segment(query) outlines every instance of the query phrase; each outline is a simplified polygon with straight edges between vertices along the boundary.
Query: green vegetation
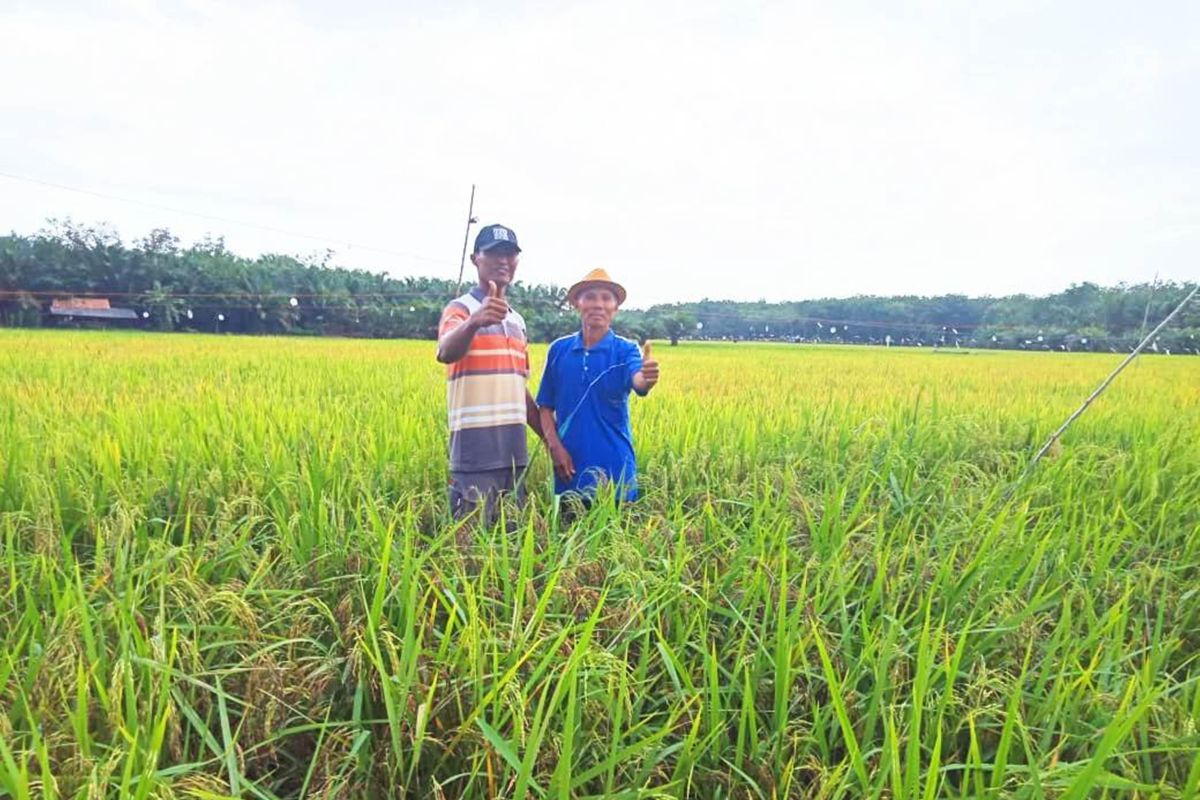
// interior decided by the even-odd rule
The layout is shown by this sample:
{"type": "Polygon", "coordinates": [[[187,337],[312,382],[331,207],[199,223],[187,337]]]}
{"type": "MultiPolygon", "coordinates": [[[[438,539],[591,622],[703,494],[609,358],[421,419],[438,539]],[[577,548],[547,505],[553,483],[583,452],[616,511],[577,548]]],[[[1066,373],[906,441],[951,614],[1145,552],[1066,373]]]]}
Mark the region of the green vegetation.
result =
{"type": "Polygon", "coordinates": [[[456,528],[446,519],[444,381],[428,343],[0,330],[0,796],[19,798],[418,797],[1195,797],[1200,775],[1200,359],[1147,359],[1134,364],[1010,500],[1002,496],[1035,447],[1114,364],[1114,355],[978,353],[956,358],[928,351],[762,345],[687,345],[663,352],[663,384],[632,410],[646,498],[621,514],[604,502],[566,530],[555,519],[544,452],[531,466],[532,504],[495,529],[456,528]]]}
{"type": "MultiPolygon", "coordinates": [[[[32,236],[0,236],[0,325],[33,326],[50,323],[46,312],[53,298],[93,295],[148,315],[136,324],[153,329],[232,333],[327,334],[377,338],[434,338],[441,308],[459,290],[454,281],[431,278],[397,278],[329,266],[330,253],[304,260],[277,255],[248,259],[230,253],[219,238],[184,247],[169,231],[157,230],[127,247],[109,230],[65,222],[32,236]]],[[[862,297],[771,303],[747,303],[711,300],[622,312],[616,325],[623,334],[640,338],[774,339],[850,343],[891,343],[905,345],[1114,352],[1129,351],[1146,331],[1181,300],[1188,287],[1171,283],[1105,288],[1086,283],[1047,297],[970,298],[957,295],[933,297],[862,297]]],[[[531,340],[548,342],[575,329],[576,317],[566,306],[563,288],[517,284],[510,294],[527,321],[531,340]]],[[[1200,355],[1200,304],[1192,304],[1154,346],[1161,353],[1200,355]]]]}

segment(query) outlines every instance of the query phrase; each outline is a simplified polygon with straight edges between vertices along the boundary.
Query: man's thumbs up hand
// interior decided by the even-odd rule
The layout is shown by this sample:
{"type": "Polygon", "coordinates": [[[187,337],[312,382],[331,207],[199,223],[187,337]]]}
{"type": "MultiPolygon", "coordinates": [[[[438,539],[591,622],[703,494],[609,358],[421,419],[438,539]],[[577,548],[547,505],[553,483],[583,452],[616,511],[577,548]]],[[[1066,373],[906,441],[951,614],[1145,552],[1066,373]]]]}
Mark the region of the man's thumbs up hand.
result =
{"type": "Polygon", "coordinates": [[[484,327],[500,323],[508,315],[509,307],[503,296],[502,291],[494,281],[488,280],[488,292],[480,307],[472,316],[477,327],[484,327]]]}
{"type": "Polygon", "coordinates": [[[651,353],[651,344],[648,340],[642,347],[642,356],[643,362],[641,371],[645,385],[646,391],[651,388],[658,382],[659,376],[659,364],[653,357],[651,353]]]}

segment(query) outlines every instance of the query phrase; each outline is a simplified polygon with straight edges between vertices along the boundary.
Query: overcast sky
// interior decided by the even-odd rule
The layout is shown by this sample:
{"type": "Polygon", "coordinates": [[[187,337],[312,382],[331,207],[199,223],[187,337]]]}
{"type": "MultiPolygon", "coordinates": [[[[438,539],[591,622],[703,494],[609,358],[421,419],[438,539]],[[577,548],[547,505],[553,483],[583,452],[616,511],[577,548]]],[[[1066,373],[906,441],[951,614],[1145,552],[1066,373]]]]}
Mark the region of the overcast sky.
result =
{"type": "Polygon", "coordinates": [[[478,183],[477,215],[515,228],[525,249],[518,277],[564,285],[600,265],[628,286],[631,306],[704,297],[773,300],[872,293],[1045,293],[1085,280],[1105,282],[1200,278],[1200,4],[1193,2],[805,3],[613,0],[594,2],[158,2],[4,2],[0,7],[0,173],[180,210],[166,210],[0,177],[0,229],[31,233],[51,217],[110,222],[127,241],[165,225],[187,242],[217,233],[238,253],[335,251],[334,263],[405,275],[456,276],[470,186],[478,183]]]}

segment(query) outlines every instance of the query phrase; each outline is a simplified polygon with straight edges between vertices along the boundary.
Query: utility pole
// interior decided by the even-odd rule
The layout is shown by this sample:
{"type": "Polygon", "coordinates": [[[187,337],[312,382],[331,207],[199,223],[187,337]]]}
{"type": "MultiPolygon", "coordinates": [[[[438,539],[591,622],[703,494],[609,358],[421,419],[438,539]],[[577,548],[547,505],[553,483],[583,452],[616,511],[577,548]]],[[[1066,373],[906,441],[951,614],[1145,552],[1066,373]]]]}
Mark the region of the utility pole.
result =
{"type": "Polygon", "coordinates": [[[457,293],[461,293],[462,282],[465,265],[465,255],[468,244],[470,227],[479,221],[473,215],[473,205],[476,187],[472,183],[468,216],[460,261],[460,270],[458,278],[458,282],[457,293]]]}

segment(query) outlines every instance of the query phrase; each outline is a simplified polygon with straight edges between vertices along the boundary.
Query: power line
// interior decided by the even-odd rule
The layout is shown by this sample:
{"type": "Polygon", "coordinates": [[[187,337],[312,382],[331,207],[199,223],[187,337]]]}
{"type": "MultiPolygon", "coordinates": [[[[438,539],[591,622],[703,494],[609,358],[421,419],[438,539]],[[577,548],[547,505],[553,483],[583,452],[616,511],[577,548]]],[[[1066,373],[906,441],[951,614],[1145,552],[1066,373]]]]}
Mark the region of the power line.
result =
{"type": "Polygon", "coordinates": [[[8,179],[135,205],[180,214],[251,228],[328,244],[339,244],[347,247],[376,252],[414,260],[443,265],[453,264],[445,259],[429,257],[414,253],[347,241],[339,237],[323,236],[295,231],[226,217],[183,209],[135,199],[108,194],[15,174],[0,171],[0,177],[8,179]]]}

